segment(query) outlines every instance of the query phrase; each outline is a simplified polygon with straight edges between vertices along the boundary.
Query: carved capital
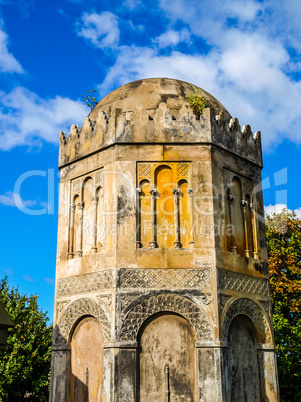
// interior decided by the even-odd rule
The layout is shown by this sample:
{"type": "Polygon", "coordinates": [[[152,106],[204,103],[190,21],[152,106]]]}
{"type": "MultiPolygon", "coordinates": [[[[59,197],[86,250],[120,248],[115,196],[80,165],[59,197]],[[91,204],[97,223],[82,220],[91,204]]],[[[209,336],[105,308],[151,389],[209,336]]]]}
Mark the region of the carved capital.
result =
{"type": "Polygon", "coordinates": [[[94,196],[91,198],[91,202],[94,204],[97,204],[99,200],[100,199],[96,196],[94,196]]]}
{"type": "Polygon", "coordinates": [[[77,206],[79,209],[83,209],[84,207],[84,203],[85,202],[82,201],[78,202],[77,206]]]}
{"type": "Polygon", "coordinates": [[[235,198],[234,196],[229,194],[228,197],[229,202],[232,203],[234,202],[235,198]]]}
{"type": "Polygon", "coordinates": [[[245,208],[248,204],[249,203],[245,200],[241,200],[241,204],[242,208],[245,208]]]}

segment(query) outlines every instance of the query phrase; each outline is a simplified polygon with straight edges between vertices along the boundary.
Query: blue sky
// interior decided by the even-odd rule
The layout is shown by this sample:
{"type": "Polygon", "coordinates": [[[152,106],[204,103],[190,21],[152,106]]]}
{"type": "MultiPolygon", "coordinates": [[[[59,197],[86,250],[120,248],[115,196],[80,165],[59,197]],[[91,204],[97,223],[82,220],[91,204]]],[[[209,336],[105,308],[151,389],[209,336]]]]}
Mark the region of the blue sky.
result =
{"type": "Polygon", "coordinates": [[[88,89],[97,88],[100,98],[121,85],[136,79],[154,77],[168,77],[181,79],[200,86],[220,100],[234,117],[238,117],[241,125],[250,124],[254,133],[261,130],[264,155],[263,179],[265,204],[268,211],[286,205],[301,216],[300,187],[301,133],[301,0],[219,0],[203,1],[168,0],[149,1],[135,0],[115,1],[77,0],[0,0],[0,158],[2,169],[0,188],[0,210],[2,226],[0,276],[8,275],[10,284],[17,285],[22,292],[38,294],[41,306],[52,320],[54,289],[57,219],[58,143],[60,130],[68,132],[72,123],[81,125],[89,110],[79,98],[88,89]]]}

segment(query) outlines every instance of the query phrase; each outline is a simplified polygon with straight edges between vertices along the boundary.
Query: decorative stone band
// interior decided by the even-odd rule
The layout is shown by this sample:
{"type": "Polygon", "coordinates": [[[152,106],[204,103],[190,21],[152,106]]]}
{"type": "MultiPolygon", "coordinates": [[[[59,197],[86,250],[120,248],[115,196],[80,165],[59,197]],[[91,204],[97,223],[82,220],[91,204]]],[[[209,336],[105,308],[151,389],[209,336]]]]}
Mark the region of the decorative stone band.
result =
{"type": "Polygon", "coordinates": [[[264,296],[268,296],[269,294],[268,279],[253,277],[246,275],[228,271],[218,269],[218,283],[220,290],[226,289],[240,292],[260,295],[264,296]]]}
{"type": "Polygon", "coordinates": [[[121,288],[160,288],[158,289],[167,288],[210,288],[211,268],[199,269],[132,269],[122,268],[119,272],[119,284],[121,288]]]}
{"type": "Polygon", "coordinates": [[[96,318],[100,324],[102,328],[105,340],[107,341],[111,340],[111,331],[110,318],[108,313],[102,305],[91,299],[87,298],[82,298],[75,301],[71,304],[69,306],[64,313],[59,323],[56,337],[55,338],[55,343],[66,343],[68,342],[71,330],[74,325],[80,318],[88,315],[96,318]]]}
{"type": "Polygon", "coordinates": [[[61,297],[70,295],[83,294],[92,292],[96,292],[102,290],[113,287],[113,279],[112,270],[104,270],[91,273],[77,276],[58,280],[57,297],[61,297]]]}
{"type": "Polygon", "coordinates": [[[271,328],[266,315],[264,311],[258,304],[251,300],[246,298],[240,298],[233,301],[227,309],[227,304],[222,316],[222,339],[225,344],[228,340],[228,335],[230,326],[233,319],[238,315],[245,315],[249,317],[253,322],[257,332],[258,338],[258,343],[266,344],[273,347],[273,344],[271,328]]]}
{"type": "Polygon", "coordinates": [[[213,340],[213,323],[209,311],[205,308],[195,303],[188,298],[172,294],[159,294],[143,299],[130,310],[123,321],[120,332],[120,340],[131,341],[137,340],[138,333],[141,326],[148,318],[154,314],[164,312],[169,312],[176,313],[184,317],[193,326],[197,340],[204,340],[209,341],[213,340]]]}

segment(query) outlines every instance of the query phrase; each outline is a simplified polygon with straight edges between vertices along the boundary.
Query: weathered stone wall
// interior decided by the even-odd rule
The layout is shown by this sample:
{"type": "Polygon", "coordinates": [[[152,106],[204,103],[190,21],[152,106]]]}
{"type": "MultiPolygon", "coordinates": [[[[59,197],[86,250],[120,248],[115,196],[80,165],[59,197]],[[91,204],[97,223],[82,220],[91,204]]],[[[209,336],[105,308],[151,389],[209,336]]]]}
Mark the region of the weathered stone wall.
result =
{"type": "Polygon", "coordinates": [[[247,395],[253,395],[250,386],[262,400],[278,401],[264,228],[262,220],[263,204],[260,184],[262,160],[259,134],[255,140],[247,125],[241,133],[238,123],[215,98],[203,91],[209,102],[198,120],[184,97],[197,87],[176,80],[154,79],[128,84],[104,98],[91,113],[80,130],[73,125],[68,139],[62,133],[60,151],[60,169],[61,175],[51,392],[50,400],[55,402],[76,400],[76,387],[86,394],[90,401],[145,401],[151,391],[153,400],[165,401],[169,394],[171,400],[210,401],[233,400],[232,395],[242,395],[244,377],[237,377],[232,373],[236,366],[244,369],[248,353],[255,362],[257,356],[260,365],[252,368],[255,380],[248,385],[247,395]],[[92,357],[86,360],[78,355],[91,353],[95,336],[95,353],[101,366],[90,376],[92,357]],[[236,349],[235,327],[242,335],[241,342],[236,349]],[[245,348],[250,351],[240,358],[240,354],[245,348]]]}

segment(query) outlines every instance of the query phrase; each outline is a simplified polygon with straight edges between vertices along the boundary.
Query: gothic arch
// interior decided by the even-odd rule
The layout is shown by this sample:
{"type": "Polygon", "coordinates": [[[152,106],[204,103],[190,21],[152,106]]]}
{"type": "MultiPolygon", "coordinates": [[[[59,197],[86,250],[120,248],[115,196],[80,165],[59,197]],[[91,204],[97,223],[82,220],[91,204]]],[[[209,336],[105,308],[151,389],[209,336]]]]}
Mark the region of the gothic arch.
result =
{"type": "Polygon", "coordinates": [[[68,306],[61,319],[58,326],[59,330],[60,337],[64,337],[65,342],[69,341],[71,331],[75,324],[82,318],[86,316],[92,316],[98,320],[102,327],[103,332],[105,341],[109,340],[111,337],[111,331],[110,320],[107,313],[102,305],[93,300],[89,298],[82,298],[75,301],[68,306]]]}
{"type": "Polygon", "coordinates": [[[141,326],[149,317],[155,314],[163,312],[172,312],[180,315],[186,319],[192,326],[195,332],[197,340],[208,341],[213,340],[213,324],[206,309],[201,307],[188,298],[173,294],[167,293],[162,293],[160,294],[147,297],[141,300],[131,308],[128,309],[128,313],[123,321],[120,332],[120,340],[137,340],[138,333],[141,326]]]}
{"type": "Polygon", "coordinates": [[[233,319],[238,315],[244,315],[250,318],[254,325],[256,329],[259,343],[273,345],[272,338],[271,328],[265,313],[261,307],[257,303],[250,299],[244,298],[234,299],[233,303],[230,300],[227,304],[229,305],[223,313],[222,320],[222,338],[224,342],[228,342],[228,335],[230,326],[233,319]]]}

